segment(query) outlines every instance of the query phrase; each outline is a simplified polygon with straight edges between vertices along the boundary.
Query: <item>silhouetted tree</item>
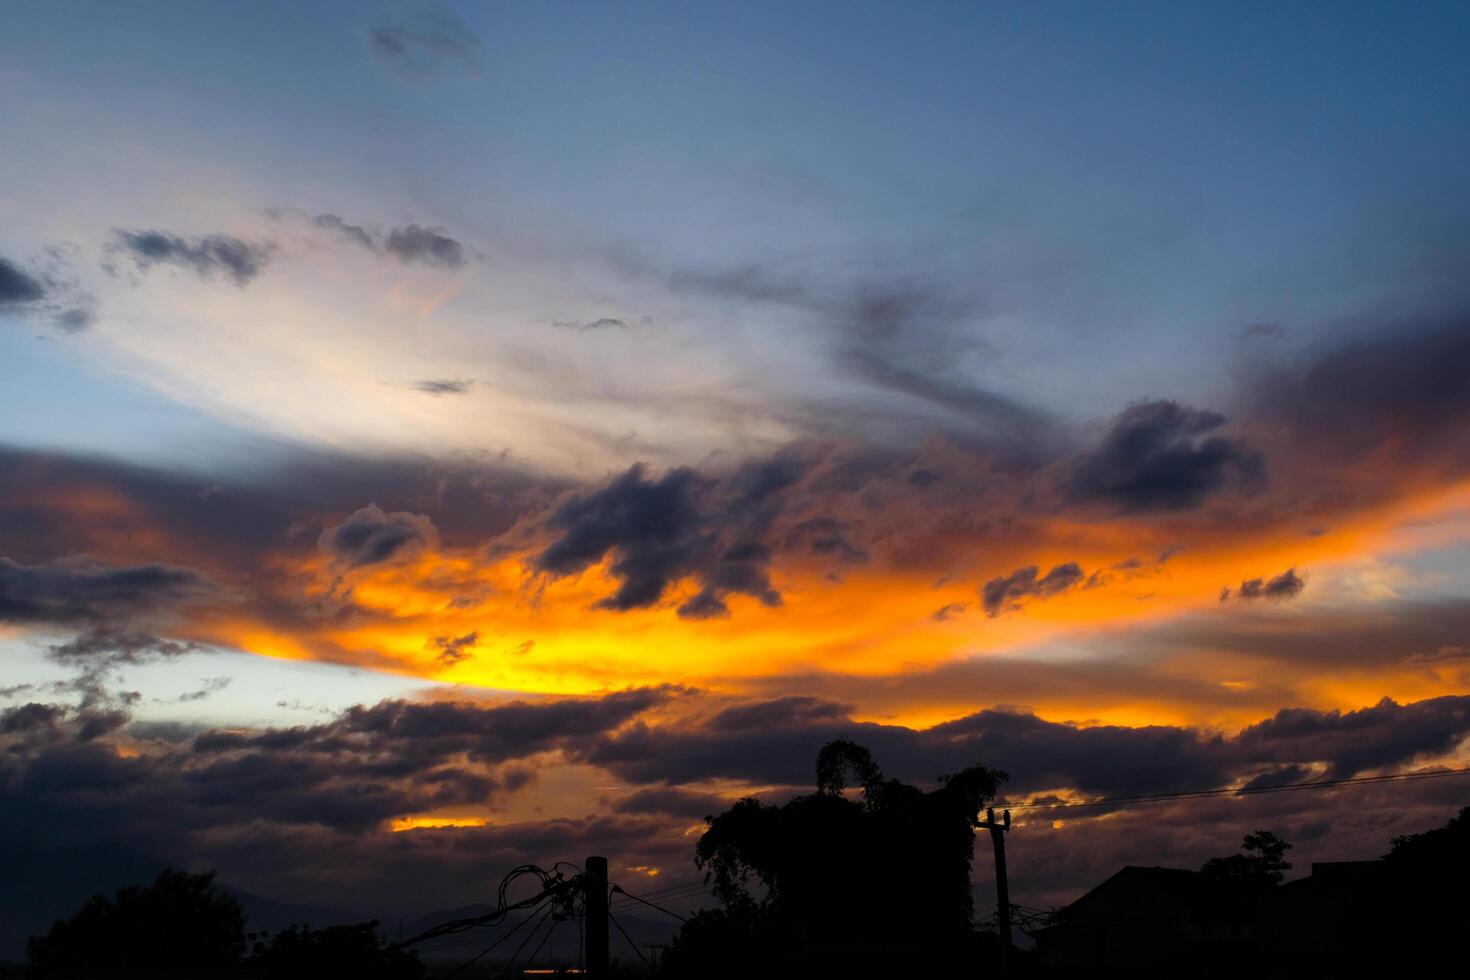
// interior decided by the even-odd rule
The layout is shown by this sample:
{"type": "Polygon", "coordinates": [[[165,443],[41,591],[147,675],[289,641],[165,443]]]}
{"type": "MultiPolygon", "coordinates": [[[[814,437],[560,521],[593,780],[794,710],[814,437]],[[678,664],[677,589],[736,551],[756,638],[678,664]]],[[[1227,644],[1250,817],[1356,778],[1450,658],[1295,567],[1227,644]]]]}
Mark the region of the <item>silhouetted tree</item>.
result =
{"type": "Polygon", "coordinates": [[[1284,873],[1293,866],[1284,859],[1285,852],[1293,846],[1269,831],[1258,831],[1243,837],[1241,853],[1209,859],[1201,868],[1201,872],[1209,877],[1247,885],[1270,886],[1278,884],[1284,879],[1284,873]]]}
{"type": "Polygon", "coordinates": [[[1436,868],[1448,873],[1463,873],[1470,869],[1470,807],[1464,807],[1442,827],[1416,834],[1394,837],[1391,842],[1391,851],[1383,858],[1398,868],[1436,868]]]}
{"type": "Polygon", "coordinates": [[[151,885],[123,887],[112,899],[99,895],[90,899],[71,918],[56,922],[45,935],[30,938],[27,950],[33,969],[40,973],[81,969],[146,970],[209,969],[236,965],[245,947],[245,914],[239,902],[215,886],[213,873],[191,874],[171,869],[163,871],[151,885]]]}
{"type": "Polygon", "coordinates": [[[423,967],[415,953],[389,946],[378,931],[379,921],[374,920],[350,925],[337,925],[315,930],[305,925],[291,927],[255,942],[248,965],[259,970],[273,980],[302,980],[333,976],[347,976],[369,980],[412,980],[423,975],[423,967]]]}
{"type": "Polygon", "coordinates": [[[1395,893],[1413,906],[1414,912],[1410,920],[1416,935],[1415,952],[1421,957],[1433,958],[1463,940],[1466,928],[1470,926],[1470,807],[1464,807],[1444,826],[1416,834],[1397,837],[1391,841],[1391,850],[1383,857],[1390,868],[1395,893]]]}
{"type": "Polygon", "coordinates": [[[970,869],[978,814],[1006,774],[978,765],[939,779],[939,788],[928,791],[885,777],[866,749],[844,738],[824,745],[816,761],[817,791],[775,807],[746,797],[720,815],[707,818],[708,828],[696,846],[696,860],[724,908],[698,914],[681,932],[665,958],[672,973],[726,975],[742,972],[744,961],[769,971],[770,961],[800,946],[857,947],[899,942],[937,947],[967,938],[972,911],[970,869]],[[849,779],[860,792],[855,799],[848,794],[849,779]]]}

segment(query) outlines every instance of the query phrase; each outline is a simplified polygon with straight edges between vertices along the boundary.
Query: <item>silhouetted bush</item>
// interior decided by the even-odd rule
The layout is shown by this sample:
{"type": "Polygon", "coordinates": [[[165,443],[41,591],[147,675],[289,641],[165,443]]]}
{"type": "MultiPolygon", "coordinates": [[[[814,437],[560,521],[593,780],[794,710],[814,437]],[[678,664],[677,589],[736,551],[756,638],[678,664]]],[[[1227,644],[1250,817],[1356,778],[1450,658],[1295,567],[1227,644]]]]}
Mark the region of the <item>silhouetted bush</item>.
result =
{"type": "Polygon", "coordinates": [[[735,908],[706,909],[695,913],[683,926],[662,956],[661,965],[666,974],[677,977],[706,977],[715,979],[769,975],[772,964],[790,961],[796,949],[795,937],[767,910],[750,901],[735,908]]]}
{"type": "Polygon", "coordinates": [[[291,980],[337,976],[357,978],[361,980],[409,980],[422,976],[423,968],[415,953],[388,946],[378,931],[379,922],[374,920],[350,925],[337,925],[315,930],[305,925],[291,927],[255,943],[248,965],[272,979],[291,980]]]}
{"type": "Polygon", "coordinates": [[[75,971],[214,971],[245,968],[251,976],[287,979],[348,976],[369,980],[413,980],[424,973],[416,954],[388,947],[375,921],[313,929],[303,924],[272,935],[245,933],[246,914],[238,901],[214,885],[214,873],[194,874],[168,869],[150,885],[124,887],[112,898],[93,896],[69,919],[56,922],[44,936],[31,937],[28,946],[31,973],[39,976],[75,971]],[[246,958],[247,939],[254,941],[246,958]]]}
{"type": "Polygon", "coordinates": [[[170,869],[163,871],[151,885],[123,887],[112,899],[99,895],[90,899],[71,918],[56,922],[45,935],[30,938],[28,952],[33,971],[43,974],[63,970],[164,970],[225,968],[237,964],[245,948],[245,913],[239,902],[213,885],[214,873],[192,874],[170,869]]]}

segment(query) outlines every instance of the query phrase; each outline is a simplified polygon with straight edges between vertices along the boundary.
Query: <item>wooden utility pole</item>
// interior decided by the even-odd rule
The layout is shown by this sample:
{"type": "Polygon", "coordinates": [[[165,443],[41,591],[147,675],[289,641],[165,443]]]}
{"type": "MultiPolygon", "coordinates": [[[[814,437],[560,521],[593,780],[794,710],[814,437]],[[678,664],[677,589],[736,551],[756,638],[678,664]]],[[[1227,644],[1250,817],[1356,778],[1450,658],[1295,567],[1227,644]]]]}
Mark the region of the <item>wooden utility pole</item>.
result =
{"type": "Polygon", "coordinates": [[[585,931],[587,975],[595,980],[605,980],[609,975],[609,949],[608,862],[606,857],[592,856],[586,859],[584,870],[585,892],[585,931]]]}
{"type": "Polygon", "coordinates": [[[1006,833],[1010,828],[1011,821],[1009,809],[1004,811],[1002,821],[997,822],[993,808],[987,808],[987,820],[979,825],[989,830],[993,841],[997,898],[997,926],[1001,944],[1001,968],[1004,973],[1008,968],[1012,945],[1011,910],[1009,901],[1007,871],[1004,846],[1006,833]]]}

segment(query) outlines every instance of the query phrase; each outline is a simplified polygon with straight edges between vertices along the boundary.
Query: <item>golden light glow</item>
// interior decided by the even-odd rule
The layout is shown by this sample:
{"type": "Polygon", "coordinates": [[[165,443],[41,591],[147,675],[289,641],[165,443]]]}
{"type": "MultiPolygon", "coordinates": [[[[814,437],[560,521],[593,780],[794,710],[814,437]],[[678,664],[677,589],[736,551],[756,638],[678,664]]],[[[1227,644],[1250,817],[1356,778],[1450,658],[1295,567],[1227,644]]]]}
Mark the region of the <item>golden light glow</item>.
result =
{"type": "Polygon", "coordinates": [[[405,817],[392,820],[389,827],[395,833],[426,829],[465,828],[483,827],[489,823],[486,819],[474,817],[405,817]]]}
{"type": "Polygon", "coordinates": [[[656,878],[660,873],[660,869],[654,866],[639,865],[628,866],[624,869],[648,878],[656,878]]]}
{"type": "MultiPolygon", "coordinates": [[[[344,570],[315,550],[268,553],[263,587],[284,608],[306,610],[288,617],[265,616],[252,603],[229,600],[185,610],[174,635],[273,658],[330,661],[492,692],[573,697],[660,683],[689,685],[727,694],[759,693],[775,678],[859,678],[869,682],[855,705],[857,719],[929,727],[994,703],[1023,704],[1048,717],[1092,724],[1194,724],[1226,728],[1247,724],[1285,704],[1350,709],[1387,695],[1409,700],[1470,688],[1470,666],[1448,657],[1443,662],[1387,663],[1334,670],[1255,655],[1201,639],[1177,644],[1149,667],[1147,680],[1117,687],[1034,681],[1046,666],[1095,662],[1138,630],[1229,613],[1240,630],[1256,620],[1283,641],[1313,631],[1321,610],[1394,599],[1404,586],[1392,558],[1470,539],[1470,480],[1446,485],[1429,475],[1401,474],[1400,492],[1369,508],[1317,516],[1325,534],[1290,516],[1252,523],[1036,517],[1013,537],[967,542],[964,533],[921,535],[866,565],[846,568],[840,584],[829,580],[829,568],[809,557],[780,560],[771,571],[784,603],[773,609],[745,596],[729,596],[729,618],[689,622],[673,614],[695,585],[679,582],[659,607],[612,612],[593,607],[619,585],[605,563],[559,580],[536,572],[529,559],[544,542],[524,540],[518,550],[490,558],[482,548],[433,547],[409,559],[344,570]],[[978,586],[1031,564],[1042,572],[1068,561],[1081,566],[1085,581],[1054,596],[1027,598],[991,617],[983,608],[978,586]],[[1221,605],[1219,590],[1290,569],[1309,580],[1307,593],[1291,604],[1221,605]],[[978,692],[924,681],[926,674],[967,660],[1004,662],[1014,679],[1006,688],[978,692]]],[[[55,498],[80,517],[100,520],[97,554],[140,545],[149,561],[186,548],[115,491],[77,489],[55,498]]]]}

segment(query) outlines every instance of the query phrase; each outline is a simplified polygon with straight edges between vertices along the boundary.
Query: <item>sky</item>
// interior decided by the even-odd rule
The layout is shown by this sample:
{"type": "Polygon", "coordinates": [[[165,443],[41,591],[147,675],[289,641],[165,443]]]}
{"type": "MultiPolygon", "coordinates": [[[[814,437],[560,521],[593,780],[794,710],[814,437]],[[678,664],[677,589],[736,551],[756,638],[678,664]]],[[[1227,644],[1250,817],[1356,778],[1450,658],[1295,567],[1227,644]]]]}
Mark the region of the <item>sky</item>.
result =
{"type": "MultiPolygon", "coordinates": [[[[867,744],[888,773],[923,784],[977,761],[1009,772],[1002,802],[1079,799],[1394,773],[1470,764],[1470,135],[1464,4],[1037,4],[87,3],[6,5],[0,56],[0,822],[7,847],[126,847],[285,900],[407,913],[484,899],[488,871],[606,852],[623,878],[690,881],[701,819],[746,794],[778,800],[810,788],[817,748],[839,735],[867,744]]],[[[1018,811],[1011,891],[1030,906],[1066,901],[1126,863],[1196,866],[1258,828],[1295,842],[1297,863],[1377,856],[1392,836],[1437,826],[1467,800],[1463,779],[1125,808],[1018,811]]]]}

